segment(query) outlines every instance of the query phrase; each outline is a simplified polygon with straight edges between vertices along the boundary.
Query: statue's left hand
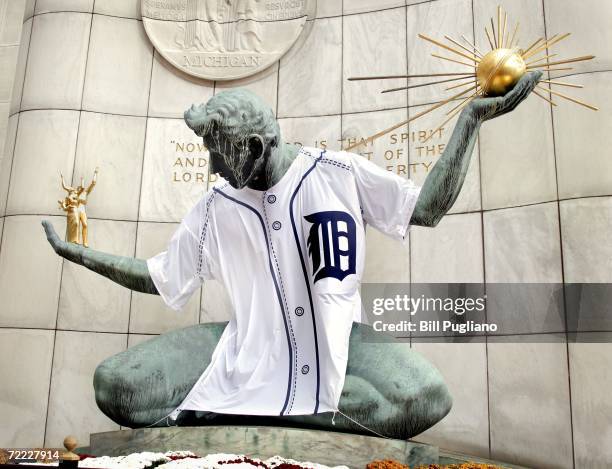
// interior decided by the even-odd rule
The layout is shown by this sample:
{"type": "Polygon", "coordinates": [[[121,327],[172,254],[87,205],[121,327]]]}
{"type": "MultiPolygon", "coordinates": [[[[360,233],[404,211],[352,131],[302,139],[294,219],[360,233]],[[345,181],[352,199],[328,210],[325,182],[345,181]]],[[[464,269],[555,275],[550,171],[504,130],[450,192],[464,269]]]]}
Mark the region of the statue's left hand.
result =
{"type": "Polygon", "coordinates": [[[48,242],[53,248],[56,253],[62,257],[72,260],[70,254],[74,254],[71,251],[71,244],[61,239],[57,234],[52,224],[47,220],[43,220],[42,224],[44,228],[48,242]]]}
{"type": "Polygon", "coordinates": [[[485,121],[505,114],[515,109],[533,90],[542,76],[542,72],[536,71],[534,72],[527,72],[512,89],[506,95],[497,97],[475,99],[469,106],[475,117],[481,121],[485,121]]]}

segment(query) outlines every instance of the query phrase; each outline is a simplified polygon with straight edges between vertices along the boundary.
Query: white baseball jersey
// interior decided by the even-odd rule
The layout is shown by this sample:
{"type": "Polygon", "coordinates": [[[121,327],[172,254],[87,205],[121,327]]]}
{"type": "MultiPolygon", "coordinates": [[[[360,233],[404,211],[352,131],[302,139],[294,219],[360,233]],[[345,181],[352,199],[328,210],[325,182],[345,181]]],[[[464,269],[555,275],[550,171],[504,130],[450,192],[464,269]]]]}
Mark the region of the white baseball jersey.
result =
{"type": "Polygon", "coordinates": [[[184,219],[170,241],[167,250],[147,260],[149,272],[162,298],[171,308],[179,310],[205,279],[217,279],[224,284],[229,294],[234,313],[220,339],[209,365],[183,401],[171,415],[174,420],[181,410],[200,410],[231,414],[264,415],[297,415],[336,411],[345,379],[350,333],[353,321],[361,321],[360,281],[364,264],[366,223],[397,239],[405,238],[419,192],[413,183],[378,167],[359,155],[303,147],[280,181],[264,192],[248,188],[236,190],[221,178],[184,219]]]}

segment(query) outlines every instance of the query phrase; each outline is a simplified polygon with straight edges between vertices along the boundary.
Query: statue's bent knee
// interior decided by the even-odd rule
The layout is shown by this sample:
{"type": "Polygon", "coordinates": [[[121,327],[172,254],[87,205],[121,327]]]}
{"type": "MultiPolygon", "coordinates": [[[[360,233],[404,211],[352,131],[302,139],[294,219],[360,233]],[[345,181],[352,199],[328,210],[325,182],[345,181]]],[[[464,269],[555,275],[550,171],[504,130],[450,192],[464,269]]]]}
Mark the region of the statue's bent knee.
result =
{"type": "MultiPolygon", "coordinates": [[[[95,399],[100,410],[112,420],[122,425],[126,425],[130,417],[123,412],[123,406],[119,407],[117,400],[117,388],[118,376],[116,370],[109,366],[106,360],[99,364],[96,368],[93,381],[95,394],[95,399]]],[[[121,398],[119,402],[124,401],[121,398]]]]}
{"type": "Polygon", "coordinates": [[[173,411],[183,400],[207,366],[214,349],[227,323],[212,323],[193,326],[165,333],[108,358],[97,367],[94,374],[94,385],[96,402],[104,414],[120,425],[133,428],[148,426],[160,421],[157,425],[165,425],[164,417],[173,411]],[[192,365],[185,366],[191,359],[192,365]]]}
{"type": "Polygon", "coordinates": [[[120,354],[108,358],[97,367],[94,374],[94,386],[96,403],[102,412],[115,422],[123,426],[134,428],[146,426],[154,423],[173,409],[167,407],[167,399],[162,396],[158,395],[160,388],[164,390],[165,386],[159,386],[164,379],[161,375],[145,376],[138,373],[139,364],[126,365],[120,354]]]}
{"type": "Polygon", "coordinates": [[[445,383],[441,380],[424,384],[421,388],[415,400],[408,402],[407,415],[408,419],[412,415],[418,415],[418,419],[416,419],[412,422],[413,434],[421,433],[434,425],[445,417],[450,411],[452,407],[452,398],[445,383]]]}

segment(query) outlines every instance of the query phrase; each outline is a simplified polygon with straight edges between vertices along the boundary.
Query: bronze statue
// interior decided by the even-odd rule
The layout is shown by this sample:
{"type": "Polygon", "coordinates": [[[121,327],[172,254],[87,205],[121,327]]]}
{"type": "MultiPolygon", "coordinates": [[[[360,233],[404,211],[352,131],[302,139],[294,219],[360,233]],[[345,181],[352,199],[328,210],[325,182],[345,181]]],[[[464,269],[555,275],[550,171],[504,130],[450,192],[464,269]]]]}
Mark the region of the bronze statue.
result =
{"type": "MultiPolygon", "coordinates": [[[[366,326],[354,324],[350,339],[349,356],[345,382],[339,405],[340,409],[358,418],[367,427],[381,434],[396,438],[408,438],[425,430],[445,416],[451,408],[451,398],[439,372],[404,344],[376,343],[360,340],[359,333],[367,336],[375,333],[366,326]]],[[[164,418],[186,395],[207,365],[225,324],[215,323],[195,326],[165,334],[106,360],[96,370],[94,381],[97,403],[104,413],[121,425],[132,427],[167,424],[164,418]],[[191,366],[178,366],[188,362],[191,366]]],[[[463,110],[444,153],[424,182],[410,224],[434,227],[453,205],[462,187],[480,126],[486,121],[511,111],[525,99],[537,84],[542,73],[527,73],[506,96],[476,99],[463,110]]],[[[265,190],[280,181],[298,154],[298,148],[283,142],[279,131],[264,135],[247,132],[239,139],[219,131],[219,127],[206,123],[206,108],[193,107],[184,114],[186,122],[209,148],[211,172],[218,172],[232,187],[265,190]]],[[[158,294],[145,260],[112,255],[61,241],[48,221],[43,221],[48,240],[58,254],[135,291],[158,294]]],[[[263,417],[182,412],[177,424],[221,424],[229,422],[270,423],[342,430],[363,433],[364,429],[339,415],[335,426],[331,427],[331,416],[324,414],[303,416],[263,417]]],[[[235,102],[237,96],[253,105],[256,100],[243,90],[229,90],[212,98],[217,104],[228,98],[235,102]]],[[[244,115],[238,105],[227,119],[242,119],[244,115]]],[[[262,116],[270,115],[262,110],[262,116]]]]}

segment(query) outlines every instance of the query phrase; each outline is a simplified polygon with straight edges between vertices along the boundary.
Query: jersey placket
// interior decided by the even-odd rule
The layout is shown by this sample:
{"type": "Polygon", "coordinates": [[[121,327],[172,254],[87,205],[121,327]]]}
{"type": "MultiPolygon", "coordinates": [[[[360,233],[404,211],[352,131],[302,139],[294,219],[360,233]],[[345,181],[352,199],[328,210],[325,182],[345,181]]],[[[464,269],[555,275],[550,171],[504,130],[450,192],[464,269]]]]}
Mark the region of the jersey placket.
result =
{"type": "Polygon", "coordinates": [[[280,415],[290,415],[292,407],[294,402],[297,376],[298,345],[291,316],[289,310],[287,295],[285,288],[285,282],[280,267],[274,240],[275,236],[273,231],[279,231],[282,227],[282,222],[274,218],[271,221],[269,217],[270,208],[265,205],[276,202],[276,196],[264,192],[261,204],[265,224],[268,235],[267,235],[271,257],[272,265],[278,279],[282,296],[283,304],[283,312],[288,328],[289,335],[288,339],[290,343],[292,356],[290,357],[292,364],[289,380],[289,394],[286,407],[280,415]]]}
{"type": "Polygon", "coordinates": [[[290,398],[285,413],[289,415],[293,413],[304,413],[305,404],[308,412],[313,412],[315,407],[313,397],[316,392],[315,368],[311,362],[314,358],[314,345],[312,328],[305,313],[308,308],[308,297],[299,278],[297,283],[294,278],[298,272],[295,262],[295,253],[288,214],[289,207],[286,202],[288,198],[274,193],[264,192],[262,200],[262,210],[269,234],[270,251],[273,257],[273,263],[282,291],[287,321],[289,325],[293,351],[293,361],[290,398]],[[293,259],[293,264],[287,260],[293,259]]]}

